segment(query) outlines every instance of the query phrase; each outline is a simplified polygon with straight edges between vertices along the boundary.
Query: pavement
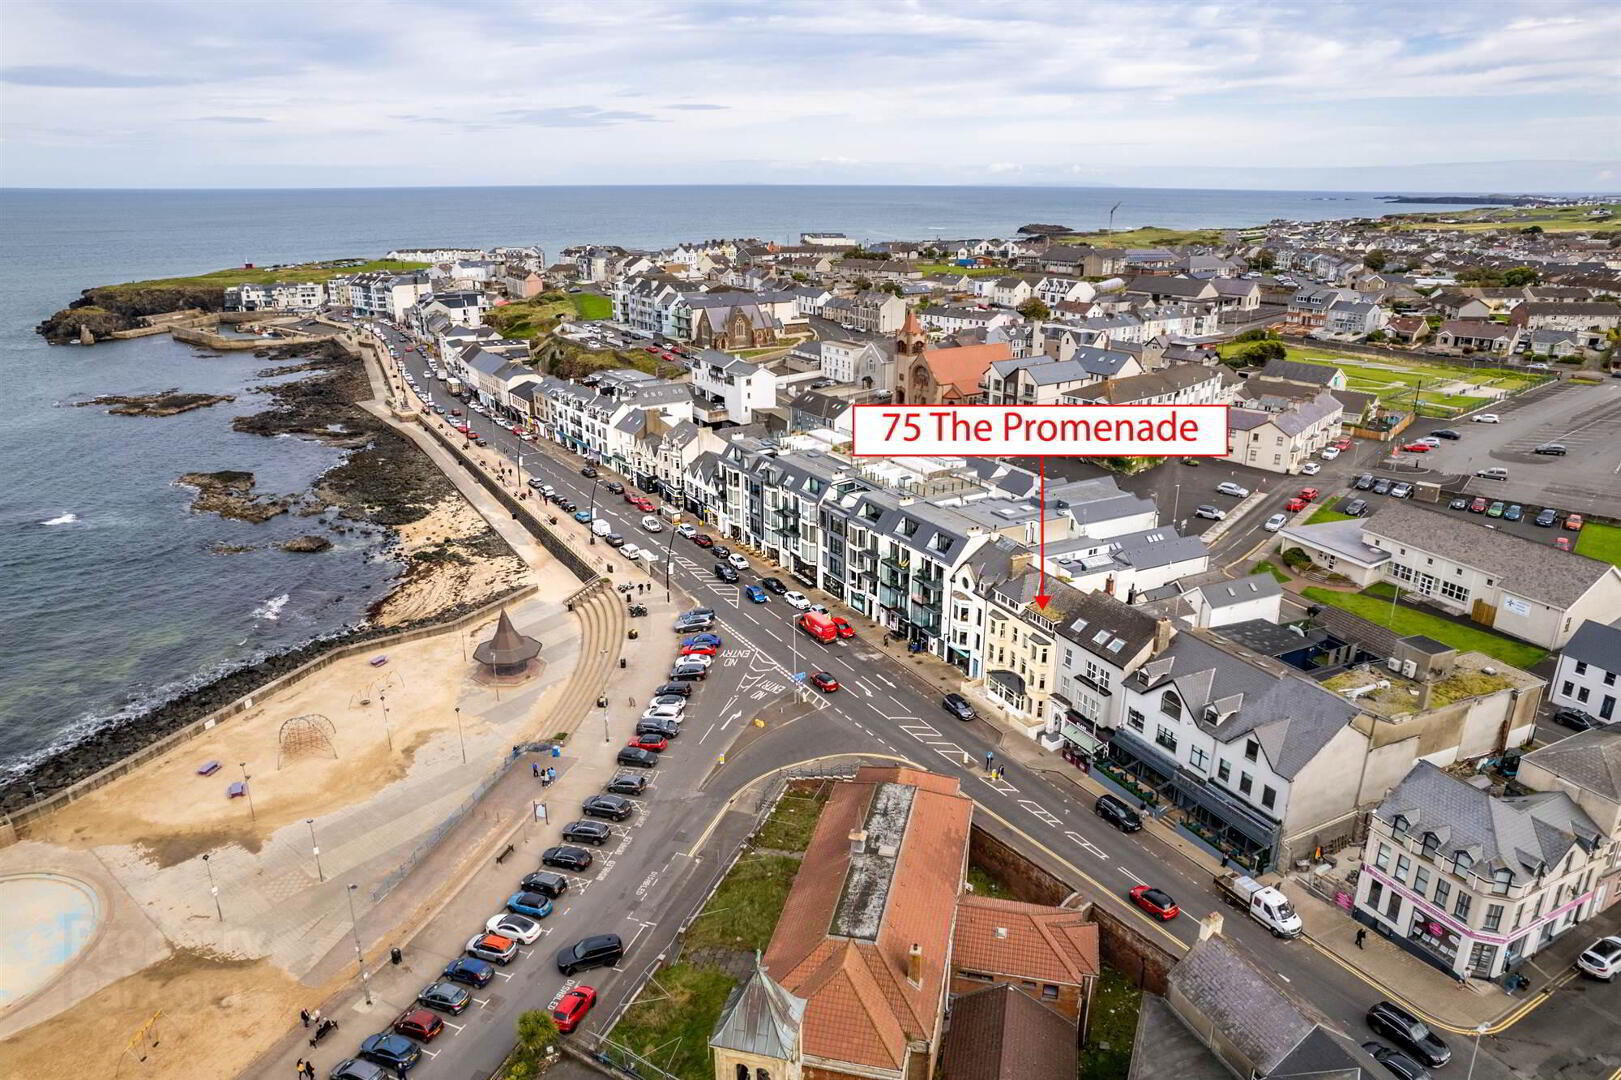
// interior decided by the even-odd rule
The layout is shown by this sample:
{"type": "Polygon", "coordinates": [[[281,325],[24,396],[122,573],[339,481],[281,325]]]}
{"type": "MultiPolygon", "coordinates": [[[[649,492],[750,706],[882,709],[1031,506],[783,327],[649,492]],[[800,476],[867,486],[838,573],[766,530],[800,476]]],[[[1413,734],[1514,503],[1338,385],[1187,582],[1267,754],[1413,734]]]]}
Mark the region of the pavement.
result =
{"type": "MultiPolygon", "coordinates": [[[[860,616],[835,606],[859,630],[855,639],[822,646],[794,630],[789,607],[776,599],[762,606],[741,601],[737,587],[713,580],[709,555],[678,539],[669,566],[675,596],[683,590],[716,611],[720,631],[738,651],[737,665],[713,674],[684,739],[701,732],[700,746],[732,745],[723,765],[716,758],[708,785],[816,759],[826,753],[873,754],[911,761],[959,779],[985,815],[1049,858],[1089,896],[1179,950],[1193,943],[1199,917],[1222,910],[1228,937],[1243,943],[1355,1038],[1367,1037],[1362,1015],[1375,1000],[1405,996],[1402,987],[1345,965],[1309,941],[1278,942],[1262,927],[1228,909],[1211,886],[1217,866],[1201,847],[1157,821],[1129,838],[1108,827],[1090,809],[1102,786],[1022,736],[983,718],[965,724],[946,715],[938,703],[943,689],[961,689],[961,673],[930,656],[905,654],[885,646],[882,631],[860,616]],[[1164,926],[1148,920],[1125,902],[1126,889],[1150,881],[1175,894],[1186,916],[1164,926]],[[799,707],[779,715],[782,679],[818,669],[834,673],[844,690],[827,696],[809,695],[799,707]],[[740,739],[739,731],[765,715],[768,726],[740,739]],[[982,765],[988,752],[1004,770],[993,778],[982,765]],[[717,690],[728,695],[716,710],[717,690]]],[[[582,461],[558,447],[525,442],[485,420],[473,421],[498,453],[525,453],[525,469],[585,506],[591,485],[577,474],[582,461]]],[[[1304,482],[1330,490],[1360,466],[1353,451],[1312,479],[1265,474],[1269,498],[1281,503],[1304,482]]],[[[596,503],[600,517],[638,543],[640,515],[611,500],[596,503]]],[[[1482,1078],[1527,1076],[1484,1051],[1478,1072],[1482,1078]]],[[[1203,467],[1194,470],[1211,489],[1232,470],[1203,467]]],[[[782,571],[761,563],[757,554],[743,582],[782,571]]],[[[1246,516],[1257,527],[1272,510],[1261,506],[1246,516]]],[[[406,353],[406,361],[421,377],[422,361],[406,353]]],[[[1499,1013],[1518,1004],[1499,994],[1499,1013]]],[[[1442,1028],[1462,1026],[1435,1017],[1442,1028]]]]}

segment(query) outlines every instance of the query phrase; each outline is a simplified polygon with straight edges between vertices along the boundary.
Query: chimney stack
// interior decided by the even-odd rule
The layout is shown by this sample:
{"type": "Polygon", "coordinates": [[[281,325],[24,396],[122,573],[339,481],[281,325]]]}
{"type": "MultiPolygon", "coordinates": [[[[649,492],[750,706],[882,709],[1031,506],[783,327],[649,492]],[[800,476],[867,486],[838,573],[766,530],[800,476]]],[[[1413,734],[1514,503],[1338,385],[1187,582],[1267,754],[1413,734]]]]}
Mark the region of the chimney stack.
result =
{"type": "Polygon", "coordinates": [[[1159,656],[1170,644],[1175,631],[1170,619],[1164,617],[1157,619],[1152,652],[1152,656],[1159,656]]]}
{"type": "Polygon", "coordinates": [[[922,973],[923,955],[921,945],[914,942],[910,948],[907,959],[907,979],[915,986],[920,986],[922,981],[922,973]]]}
{"type": "Polygon", "coordinates": [[[864,829],[857,829],[851,831],[848,835],[851,857],[864,853],[866,847],[867,833],[864,829]]]}
{"type": "Polygon", "coordinates": [[[1204,941],[1211,937],[1220,935],[1223,927],[1223,915],[1219,912],[1212,912],[1199,921],[1198,941],[1204,941]]]}

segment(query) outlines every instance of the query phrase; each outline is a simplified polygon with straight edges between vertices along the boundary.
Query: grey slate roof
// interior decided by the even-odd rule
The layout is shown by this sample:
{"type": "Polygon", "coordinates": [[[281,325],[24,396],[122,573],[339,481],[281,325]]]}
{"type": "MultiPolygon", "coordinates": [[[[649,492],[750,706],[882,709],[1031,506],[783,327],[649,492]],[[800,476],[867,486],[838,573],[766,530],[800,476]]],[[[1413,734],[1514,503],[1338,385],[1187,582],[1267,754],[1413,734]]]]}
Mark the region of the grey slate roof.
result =
{"type": "Polygon", "coordinates": [[[1396,501],[1386,505],[1362,524],[1366,536],[1386,539],[1386,545],[1408,546],[1481,570],[1508,591],[1562,609],[1578,601],[1598,580],[1615,571],[1613,565],[1494,529],[1487,529],[1473,522],[1396,501]]]}
{"type": "Polygon", "coordinates": [[[1376,565],[1383,563],[1391,557],[1390,553],[1366,543],[1363,537],[1363,521],[1356,519],[1349,519],[1334,522],[1285,526],[1280,535],[1286,538],[1293,537],[1362,563],[1376,565]]]}
{"type": "Polygon", "coordinates": [[[1274,359],[1267,362],[1261,372],[1263,376],[1327,387],[1338,369],[1333,367],[1283,359],[1274,359]]]}
{"type": "Polygon", "coordinates": [[[1158,621],[1148,614],[1100,591],[1083,591],[1065,588],[1049,590],[1062,597],[1063,619],[1053,619],[1059,636],[1119,666],[1153,644],[1158,621]],[[1125,643],[1116,649],[1109,648],[1116,639],[1125,643]],[[1108,636],[1099,642],[1098,634],[1106,630],[1108,636]]]}
{"type": "Polygon", "coordinates": [[[709,1042],[711,1046],[780,1059],[790,1059],[797,1056],[803,1019],[807,1001],[791,994],[766,973],[757,955],[755,971],[747,979],[733,990],[722,1010],[709,1042]]]}
{"type": "Polygon", "coordinates": [[[1507,868],[1518,878],[1530,878],[1562,861],[1574,845],[1589,849],[1604,837],[1592,819],[1564,792],[1547,792],[1500,798],[1453,777],[1431,763],[1419,761],[1373,812],[1387,824],[1404,817],[1407,831],[1418,837],[1431,832],[1439,839],[1441,859],[1450,860],[1455,852],[1466,852],[1474,862],[1469,872],[1488,881],[1496,869],[1507,868]]]}
{"type": "Polygon", "coordinates": [[[1207,605],[1213,608],[1227,607],[1261,598],[1281,594],[1281,586],[1271,574],[1262,573],[1231,581],[1204,584],[1198,587],[1207,605]]]}
{"type": "Polygon", "coordinates": [[[1521,763],[1532,763],[1577,786],[1612,800],[1621,801],[1621,725],[1579,732],[1524,756],[1521,763]]]}
{"type": "Polygon", "coordinates": [[[1608,625],[1592,620],[1585,620],[1578,628],[1562,651],[1564,657],[1590,664],[1606,671],[1621,672],[1621,620],[1608,625]]]}

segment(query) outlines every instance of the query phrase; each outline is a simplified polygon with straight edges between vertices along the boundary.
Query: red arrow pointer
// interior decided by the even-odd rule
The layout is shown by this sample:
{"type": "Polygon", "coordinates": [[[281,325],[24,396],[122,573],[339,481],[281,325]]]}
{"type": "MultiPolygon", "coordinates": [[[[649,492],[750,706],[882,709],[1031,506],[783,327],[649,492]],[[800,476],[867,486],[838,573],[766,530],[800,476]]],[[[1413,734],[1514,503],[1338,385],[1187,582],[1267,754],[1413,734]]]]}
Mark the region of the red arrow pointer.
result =
{"type": "Polygon", "coordinates": [[[1039,557],[1040,577],[1037,594],[1034,598],[1035,605],[1043,609],[1047,607],[1052,597],[1045,592],[1045,455],[1039,457],[1040,493],[1038,507],[1040,515],[1040,550],[1039,557]]]}

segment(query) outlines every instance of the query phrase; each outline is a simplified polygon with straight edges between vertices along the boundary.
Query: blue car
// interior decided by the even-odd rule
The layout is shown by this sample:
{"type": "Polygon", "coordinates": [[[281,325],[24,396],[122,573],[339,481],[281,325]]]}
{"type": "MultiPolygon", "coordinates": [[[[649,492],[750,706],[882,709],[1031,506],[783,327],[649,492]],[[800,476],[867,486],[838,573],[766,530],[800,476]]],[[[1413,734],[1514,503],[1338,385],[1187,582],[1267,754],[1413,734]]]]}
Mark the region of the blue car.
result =
{"type": "Polygon", "coordinates": [[[757,585],[749,585],[744,588],[745,594],[750,601],[756,603],[766,603],[768,600],[768,595],[763,588],[757,585]]]}
{"type": "Polygon", "coordinates": [[[590,523],[592,519],[591,511],[585,510],[574,512],[573,516],[576,521],[583,524],[590,523]]]}
{"type": "Polygon", "coordinates": [[[520,891],[511,895],[506,902],[506,907],[509,911],[538,919],[548,917],[552,910],[552,904],[549,899],[538,893],[520,891]]]}
{"type": "Polygon", "coordinates": [[[719,635],[711,633],[699,633],[683,639],[680,644],[681,648],[709,646],[718,649],[723,646],[723,640],[719,635]]]}
{"type": "Polygon", "coordinates": [[[461,956],[451,961],[443,970],[442,977],[452,981],[475,987],[484,987],[492,981],[495,973],[493,965],[483,960],[468,956],[461,956]]]}

